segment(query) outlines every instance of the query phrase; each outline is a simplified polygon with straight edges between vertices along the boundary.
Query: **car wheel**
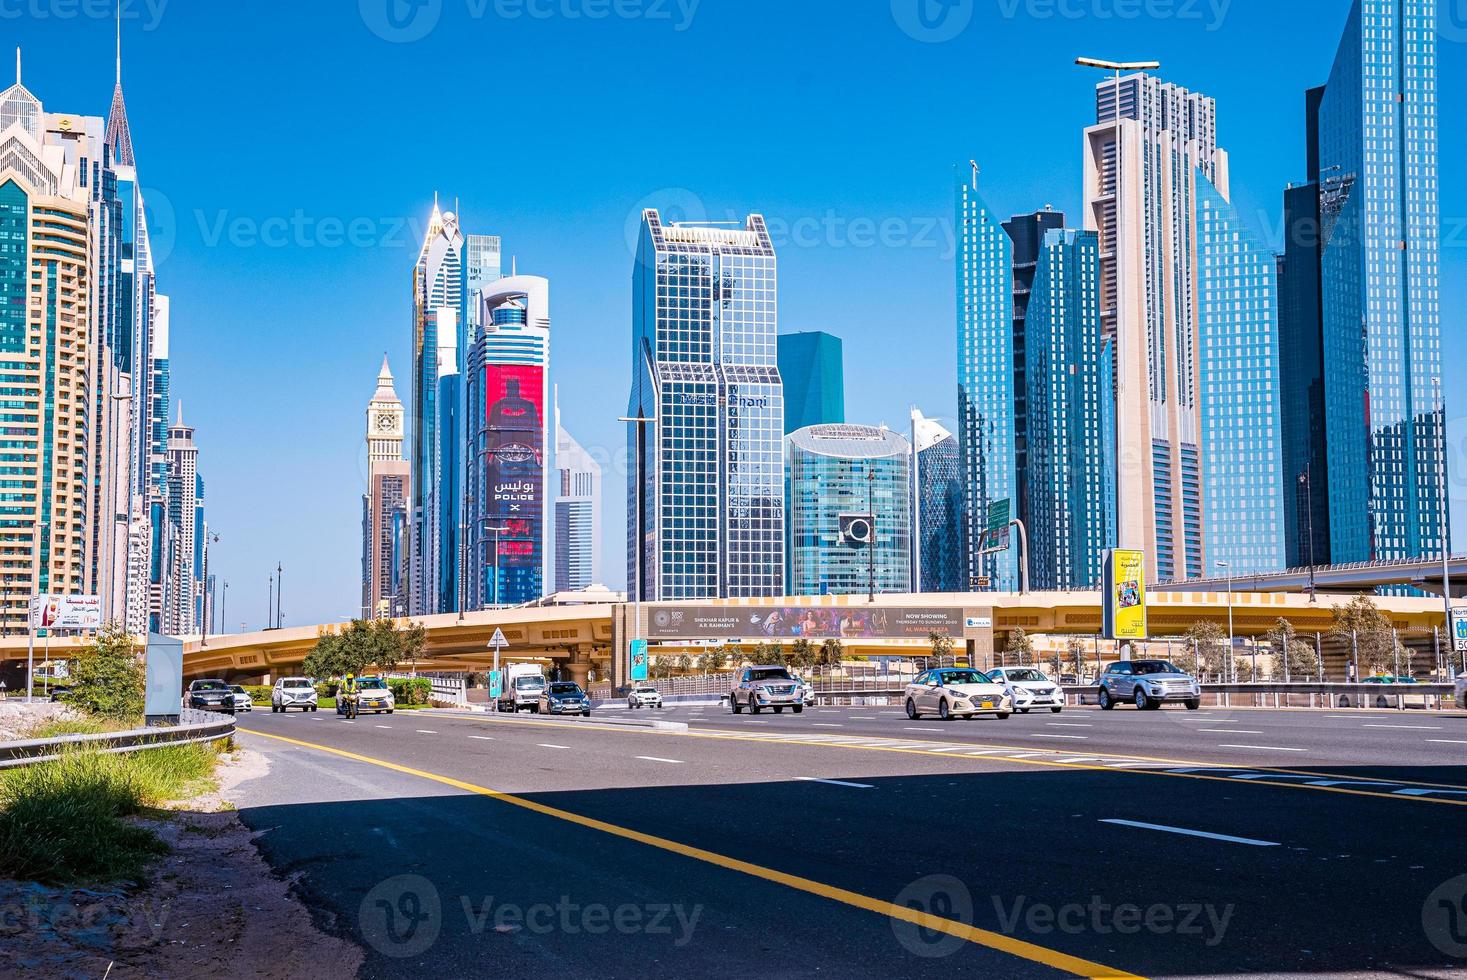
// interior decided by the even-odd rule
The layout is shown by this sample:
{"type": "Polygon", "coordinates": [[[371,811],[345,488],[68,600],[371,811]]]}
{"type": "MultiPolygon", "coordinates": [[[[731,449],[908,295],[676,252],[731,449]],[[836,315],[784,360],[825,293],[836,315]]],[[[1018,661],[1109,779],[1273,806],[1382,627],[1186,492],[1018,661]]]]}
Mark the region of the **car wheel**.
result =
{"type": "Polygon", "coordinates": [[[310,705],[309,707],[302,710],[308,710],[313,712],[318,710],[318,705],[310,705]]]}
{"type": "Polygon", "coordinates": [[[963,720],[971,720],[975,717],[972,713],[962,715],[963,720]]]}
{"type": "Polygon", "coordinates": [[[1138,710],[1149,710],[1150,706],[1150,702],[1146,693],[1143,689],[1138,687],[1134,693],[1134,701],[1138,710]]]}
{"type": "Polygon", "coordinates": [[[590,710],[586,710],[582,712],[582,716],[589,718],[591,714],[590,710]]]}
{"type": "Polygon", "coordinates": [[[1341,708],[1348,708],[1352,706],[1347,695],[1341,694],[1338,699],[1337,706],[1341,708]]]}
{"type": "Polygon", "coordinates": [[[1059,714],[1063,711],[1062,707],[1052,707],[1051,710],[1052,714],[1059,714]]]}
{"type": "Polygon", "coordinates": [[[395,709],[391,708],[390,708],[386,710],[386,713],[390,715],[393,714],[395,709]]]}
{"type": "Polygon", "coordinates": [[[1021,708],[1017,709],[1019,713],[1026,714],[1030,713],[1031,709],[1029,708],[1021,708]]]}
{"type": "Polygon", "coordinates": [[[916,709],[913,699],[908,698],[905,706],[907,717],[911,720],[920,720],[921,715],[916,709]]]}
{"type": "Polygon", "coordinates": [[[945,698],[940,700],[938,708],[939,718],[944,721],[951,721],[951,716],[948,702],[945,698]]]}
{"type": "Polygon", "coordinates": [[[742,713],[742,706],[738,703],[737,699],[732,696],[729,699],[731,713],[737,715],[742,713]]]}
{"type": "Polygon", "coordinates": [[[760,713],[762,709],[752,698],[748,705],[751,714],[756,715],[760,713]]]}
{"type": "Polygon", "coordinates": [[[1200,710],[1200,699],[1190,699],[1184,702],[1187,710],[1200,710]]]}
{"type": "Polygon", "coordinates": [[[1378,708],[1385,708],[1390,707],[1387,698],[1383,695],[1377,695],[1375,706],[1378,708]]]}
{"type": "Polygon", "coordinates": [[[1098,698],[1099,704],[1102,710],[1112,710],[1114,707],[1114,702],[1107,688],[1103,687],[1099,690],[1098,698]]]}
{"type": "Polygon", "coordinates": [[[1008,720],[1011,716],[1009,712],[998,712],[996,716],[999,720],[1008,720]]]}
{"type": "Polygon", "coordinates": [[[798,714],[802,713],[804,709],[804,705],[797,705],[792,708],[793,713],[798,714]]]}
{"type": "Polygon", "coordinates": [[[782,706],[777,706],[773,709],[776,714],[780,714],[784,711],[782,706]]]}

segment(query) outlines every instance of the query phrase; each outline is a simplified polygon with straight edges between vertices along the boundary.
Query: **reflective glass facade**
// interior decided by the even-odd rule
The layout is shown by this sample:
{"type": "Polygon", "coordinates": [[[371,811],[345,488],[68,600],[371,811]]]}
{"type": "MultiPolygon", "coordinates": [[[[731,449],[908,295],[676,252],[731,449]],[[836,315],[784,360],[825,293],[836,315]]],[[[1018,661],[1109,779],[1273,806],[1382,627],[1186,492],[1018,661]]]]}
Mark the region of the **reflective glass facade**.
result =
{"type": "Polygon", "coordinates": [[[843,368],[843,347],[841,339],[825,332],[802,332],[778,337],[778,365],[784,389],[786,434],[808,426],[843,423],[845,419],[843,368]]]}
{"type": "Polygon", "coordinates": [[[1025,345],[1027,353],[1028,533],[1032,551],[1030,564],[1031,586],[1043,590],[1086,589],[1100,582],[1102,551],[1114,546],[1114,484],[1105,479],[1104,404],[1113,397],[1109,369],[1101,360],[1098,239],[1094,232],[1048,230],[1038,250],[1025,321],[1025,345]]]}
{"type": "Polygon", "coordinates": [[[1233,205],[1204,178],[1197,179],[1198,298],[1201,395],[1203,442],[1208,448],[1203,465],[1203,493],[1206,500],[1205,533],[1211,562],[1226,561],[1235,574],[1283,569],[1287,565],[1286,549],[1275,256],[1245,227],[1233,205]]]}
{"type": "Polygon", "coordinates": [[[911,554],[910,445],[905,438],[887,429],[850,425],[819,425],[795,431],[788,438],[788,475],[790,595],[838,595],[883,592],[906,593],[911,592],[911,554]],[[874,549],[842,533],[842,516],[874,517],[874,549]]]}
{"type": "Polygon", "coordinates": [[[1432,0],[1355,0],[1318,113],[1322,233],[1321,290],[1331,559],[1336,563],[1433,555],[1443,549],[1440,475],[1445,433],[1434,401],[1433,380],[1441,375],[1439,275],[1439,208],[1437,162],[1436,3],[1432,0]]]}
{"type": "Polygon", "coordinates": [[[1017,491],[1013,415],[1014,384],[1013,333],[1012,244],[1001,223],[978,193],[976,167],[959,169],[956,187],[958,242],[957,281],[957,332],[959,415],[959,442],[962,455],[966,526],[969,530],[966,585],[981,577],[989,577],[995,590],[1016,592],[1019,586],[1015,550],[980,557],[978,535],[984,528],[990,502],[1015,498],[1017,491]]]}
{"type": "Polygon", "coordinates": [[[967,539],[964,524],[964,501],[961,456],[957,438],[935,421],[914,410],[912,419],[914,459],[913,502],[913,586],[915,591],[949,593],[966,591],[967,539]]]}
{"type": "Polygon", "coordinates": [[[655,209],[644,213],[634,281],[632,385],[628,417],[654,419],[656,424],[629,424],[628,439],[636,464],[628,470],[628,587],[648,600],[783,595],[785,528],[783,462],[784,402],[777,360],[777,260],[762,216],[749,215],[742,230],[665,224],[655,209]]]}

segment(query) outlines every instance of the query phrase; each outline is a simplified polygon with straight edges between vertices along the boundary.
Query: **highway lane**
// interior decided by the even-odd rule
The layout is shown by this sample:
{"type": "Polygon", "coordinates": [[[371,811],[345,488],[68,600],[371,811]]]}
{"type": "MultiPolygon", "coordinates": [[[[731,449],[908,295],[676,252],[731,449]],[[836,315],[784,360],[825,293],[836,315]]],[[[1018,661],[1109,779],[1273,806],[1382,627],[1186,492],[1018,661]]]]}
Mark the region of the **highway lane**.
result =
{"type": "MultiPolygon", "coordinates": [[[[322,714],[244,718],[243,727],[520,795],[530,801],[886,902],[915,903],[997,934],[1146,975],[1437,968],[1451,963],[1422,930],[1423,904],[1433,889],[1467,869],[1462,808],[1409,799],[1313,791],[1207,776],[1174,778],[1060,762],[1085,756],[1041,751],[1032,758],[952,755],[947,737],[864,738],[832,731],[662,734],[540,719],[460,719],[402,714],[348,724],[322,714]],[[885,747],[795,741],[802,737],[885,743],[885,747]],[[1149,920],[1136,929],[1130,905],[1149,920]]],[[[513,949],[528,955],[545,946],[547,972],[614,975],[654,960],[698,975],[752,972],[916,975],[970,968],[1022,976],[1036,964],[967,943],[941,957],[922,956],[953,936],[897,933],[883,916],[831,903],[757,879],[459,791],[427,779],[258,736],[241,738],[276,759],[271,779],[244,787],[241,815],[260,830],[272,864],[303,871],[303,889],[344,934],[360,938],[360,908],[373,876],[407,863],[447,894],[483,891],[531,904],[558,889],[584,903],[655,894],[693,901],[726,927],[700,930],[686,945],[667,950],[647,936],[610,944],[567,930],[513,936],[513,949]],[[527,839],[537,842],[524,872],[479,859],[484,850],[519,849],[527,839]],[[351,869],[384,840],[393,842],[386,869],[351,869]],[[778,966],[756,966],[740,955],[752,939],[778,966]]],[[[419,967],[441,955],[466,965],[502,936],[449,926],[419,967]]],[[[393,975],[402,962],[378,953],[370,975],[393,975]]]]}

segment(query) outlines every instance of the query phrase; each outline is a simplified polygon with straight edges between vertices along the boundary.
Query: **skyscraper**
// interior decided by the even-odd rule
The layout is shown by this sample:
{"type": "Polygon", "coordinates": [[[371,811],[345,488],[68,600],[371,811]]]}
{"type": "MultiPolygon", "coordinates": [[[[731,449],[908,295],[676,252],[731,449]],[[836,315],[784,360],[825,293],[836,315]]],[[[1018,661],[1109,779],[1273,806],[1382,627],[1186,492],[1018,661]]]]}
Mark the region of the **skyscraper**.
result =
{"type": "Polygon", "coordinates": [[[1330,557],[1335,563],[1417,557],[1443,551],[1444,507],[1440,473],[1445,447],[1443,413],[1432,387],[1441,374],[1437,147],[1436,4],[1433,0],[1354,0],[1318,111],[1318,179],[1320,184],[1322,345],[1330,557]]]}
{"type": "Polygon", "coordinates": [[[1101,582],[1102,551],[1114,546],[1115,488],[1107,474],[1107,406],[1112,398],[1110,365],[1099,330],[1099,245],[1095,233],[1049,227],[1038,246],[1025,319],[1028,470],[1026,507],[1032,586],[1042,590],[1086,589],[1101,582]]]}
{"type": "Polygon", "coordinates": [[[828,333],[815,331],[778,335],[778,366],[784,389],[785,411],[785,434],[814,425],[844,423],[845,415],[842,340],[828,333]]]}
{"type": "Polygon", "coordinates": [[[631,593],[645,600],[776,596],[784,590],[785,518],[783,459],[784,403],[777,358],[777,259],[762,215],[749,215],[741,229],[664,223],[658,210],[644,210],[633,283],[632,385],[628,416],[647,421],[629,423],[628,439],[635,461],[628,475],[628,580],[631,593]]]}
{"type": "Polygon", "coordinates": [[[29,595],[45,593],[82,593],[91,580],[88,558],[95,544],[92,519],[97,504],[89,489],[88,439],[93,403],[88,368],[92,356],[94,284],[93,247],[94,217],[84,169],[68,158],[70,148],[48,133],[52,117],[44,116],[41,103],[21,82],[17,55],[17,82],[0,94],[0,372],[5,376],[7,393],[0,419],[8,434],[0,455],[10,485],[26,491],[0,494],[0,631],[23,631],[29,595]]]}
{"type": "Polygon", "coordinates": [[[541,276],[515,275],[496,280],[479,293],[478,325],[468,360],[466,426],[468,461],[465,488],[467,539],[464,556],[468,608],[526,603],[543,597],[551,580],[554,537],[551,472],[554,438],[549,417],[550,317],[549,282],[541,276]]]}
{"type": "Polygon", "coordinates": [[[1330,563],[1329,472],[1327,451],[1321,280],[1321,221],[1318,146],[1318,112],[1324,88],[1309,89],[1304,102],[1307,157],[1306,182],[1288,187],[1284,195],[1285,250],[1278,263],[1280,392],[1281,403],[1283,474],[1285,496],[1286,562],[1290,567],[1330,563]]]}
{"type": "Polygon", "coordinates": [[[410,490],[410,464],[403,457],[405,415],[403,405],[396,393],[392,374],[384,356],[375,391],[366,411],[368,463],[368,491],[364,498],[362,576],[364,618],[386,618],[405,615],[404,574],[404,548],[407,538],[408,497],[410,490]]]}
{"type": "Polygon", "coordinates": [[[1200,398],[1203,439],[1203,492],[1206,502],[1204,531],[1209,562],[1224,562],[1236,572],[1281,570],[1286,566],[1285,503],[1277,311],[1276,258],[1243,223],[1235,207],[1206,180],[1197,181],[1196,235],[1200,398]]]}
{"type": "Polygon", "coordinates": [[[1016,514],[1026,525],[1030,523],[1028,479],[1028,385],[1026,339],[1026,315],[1044,237],[1049,230],[1064,228],[1065,214],[1047,206],[1043,210],[1010,218],[1003,226],[1013,245],[1013,338],[1014,398],[1012,410],[1014,435],[1016,514]]]}
{"type": "Polygon", "coordinates": [[[969,169],[959,168],[956,181],[958,243],[957,280],[957,333],[959,407],[959,444],[962,453],[967,564],[965,588],[973,588],[980,578],[988,578],[995,589],[1015,592],[1018,587],[1017,560],[1013,550],[985,555],[983,537],[990,505],[1006,500],[1012,503],[1017,493],[1013,416],[1014,391],[1012,242],[978,191],[978,168],[975,162],[969,169]]]}
{"type": "Polygon", "coordinates": [[[602,467],[561,425],[558,397],[555,404],[556,443],[555,448],[555,473],[559,480],[555,502],[555,571],[553,592],[581,590],[601,581],[601,495],[602,467]]]}
{"type": "Polygon", "coordinates": [[[964,527],[964,502],[961,455],[957,438],[937,421],[926,417],[917,409],[912,408],[913,488],[912,546],[913,560],[912,586],[916,591],[952,593],[967,591],[967,534],[964,527]]]}
{"type": "Polygon", "coordinates": [[[177,420],[169,429],[168,453],[169,459],[167,506],[167,520],[176,529],[168,553],[170,588],[167,592],[162,617],[162,632],[174,635],[194,633],[198,627],[194,614],[200,569],[196,564],[199,524],[199,499],[198,449],[194,441],[194,428],[185,424],[181,404],[177,411],[177,420]]]}
{"type": "Polygon", "coordinates": [[[1214,100],[1144,73],[1102,81],[1097,87],[1096,124],[1085,130],[1084,225],[1100,237],[1101,338],[1115,343],[1117,545],[1144,550],[1154,578],[1160,581],[1203,576],[1206,560],[1199,363],[1198,358],[1196,238],[1197,184],[1206,181],[1228,198],[1228,158],[1216,144],[1216,112],[1214,100]]]}
{"type": "Polygon", "coordinates": [[[911,592],[911,446],[903,436],[884,428],[842,424],[813,426],[794,432],[787,437],[789,566],[789,588],[792,595],[849,595],[869,592],[904,593],[911,592]]]}

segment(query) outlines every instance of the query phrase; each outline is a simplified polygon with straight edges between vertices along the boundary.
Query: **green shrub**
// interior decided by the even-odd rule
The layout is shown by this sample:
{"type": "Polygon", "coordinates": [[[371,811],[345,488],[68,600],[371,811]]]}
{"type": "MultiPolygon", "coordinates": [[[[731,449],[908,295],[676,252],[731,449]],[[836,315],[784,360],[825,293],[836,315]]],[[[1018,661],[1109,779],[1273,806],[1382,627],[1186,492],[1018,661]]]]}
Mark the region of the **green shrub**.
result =
{"type": "Polygon", "coordinates": [[[425,706],[430,703],[432,690],[432,681],[427,678],[390,678],[388,682],[396,703],[400,706],[425,706]]]}
{"type": "Polygon", "coordinates": [[[141,718],[144,710],[145,690],[145,668],[129,634],[116,623],[104,627],[92,644],[82,650],[73,663],[70,678],[71,689],[64,699],[89,714],[111,719],[130,720],[141,718]]]}

